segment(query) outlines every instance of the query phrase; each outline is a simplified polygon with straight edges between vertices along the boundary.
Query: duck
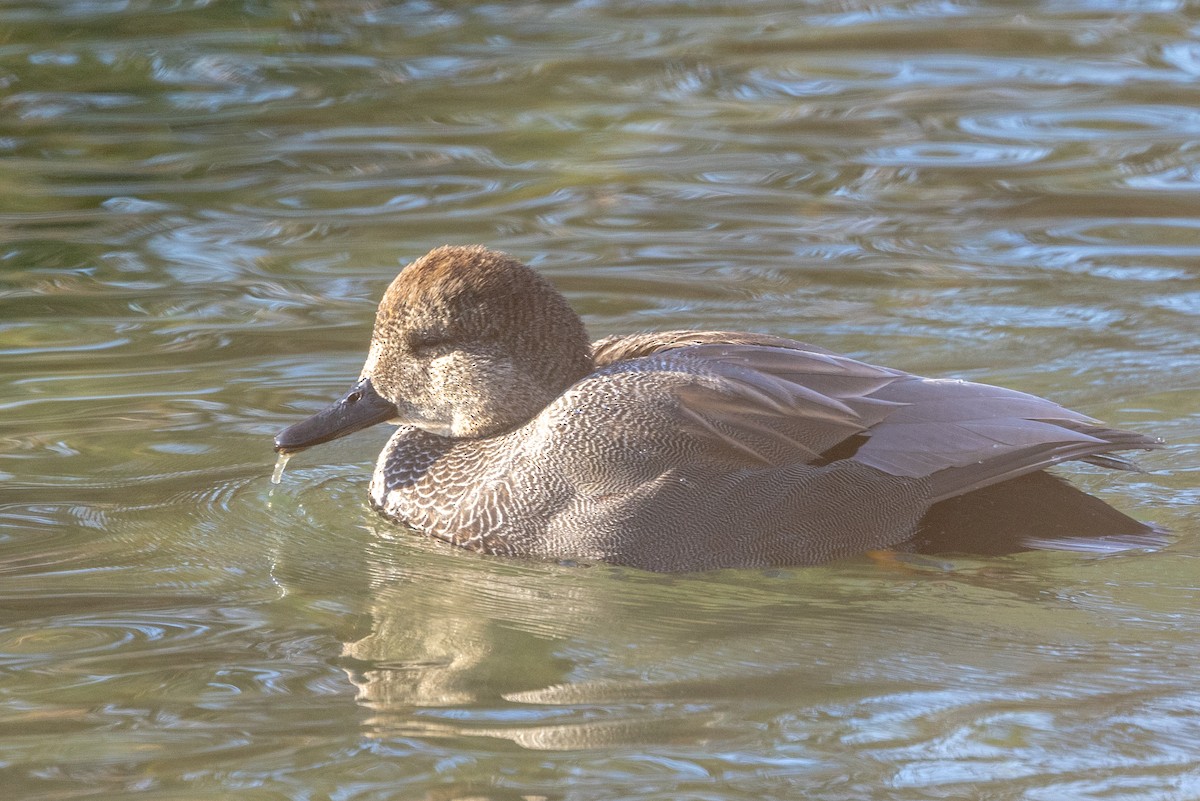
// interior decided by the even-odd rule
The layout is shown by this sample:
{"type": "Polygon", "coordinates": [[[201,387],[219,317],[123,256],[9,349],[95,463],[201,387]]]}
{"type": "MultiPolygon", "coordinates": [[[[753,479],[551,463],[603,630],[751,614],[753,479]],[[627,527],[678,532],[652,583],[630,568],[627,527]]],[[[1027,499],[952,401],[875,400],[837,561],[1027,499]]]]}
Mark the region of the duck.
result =
{"type": "Polygon", "coordinates": [[[431,537],[480,553],[578,564],[605,563],[658,572],[810,566],[872,552],[996,554],[1076,542],[1137,544],[1156,531],[1046,470],[1072,459],[1118,470],[1138,469],[1120,452],[1163,447],[1162,439],[1110,427],[1052,401],[1019,391],[957,379],[924,377],[859,360],[789,338],[754,333],[701,330],[632,333],[590,341],[580,317],[547,278],[508,254],[477,246],[440,246],[402,269],[382,295],[363,369],[349,391],[327,408],[278,432],[274,450],[286,456],[382,422],[398,425],[380,454],[368,490],[370,505],[385,517],[431,537]]]}

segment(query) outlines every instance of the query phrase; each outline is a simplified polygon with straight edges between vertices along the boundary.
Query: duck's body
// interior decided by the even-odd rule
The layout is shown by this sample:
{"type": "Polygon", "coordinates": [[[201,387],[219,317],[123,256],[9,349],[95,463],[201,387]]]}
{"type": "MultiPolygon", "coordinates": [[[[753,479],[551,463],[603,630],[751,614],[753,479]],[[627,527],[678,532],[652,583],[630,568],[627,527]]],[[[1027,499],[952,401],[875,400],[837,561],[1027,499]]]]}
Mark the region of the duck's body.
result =
{"type": "Polygon", "coordinates": [[[1039,471],[1064,460],[1082,459],[1124,468],[1114,451],[1157,447],[1158,440],[1110,428],[1044,399],[988,385],[920,377],[858,361],[791,340],[743,333],[686,331],[614,337],[589,345],[579,320],[556,291],[526,266],[482,248],[439,248],[402,272],[383,297],[368,362],[354,390],[334,407],[278,435],[277,450],[291,452],[385,419],[402,424],[379,458],[370,489],[371,502],[380,512],[428,534],[479,551],[516,556],[603,561],[655,570],[810,564],[925,539],[941,550],[978,550],[956,547],[956,525],[970,525],[963,538],[979,537],[993,519],[1004,521],[982,550],[1007,551],[1037,537],[1138,535],[1147,527],[1039,471]],[[1012,516],[1023,495],[1029,495],[1042,527],[1015,531],[1032,523],[1012,516]],[[1065,533],[1044,517],[1048,507],[1086,528],[1065,533]]]}

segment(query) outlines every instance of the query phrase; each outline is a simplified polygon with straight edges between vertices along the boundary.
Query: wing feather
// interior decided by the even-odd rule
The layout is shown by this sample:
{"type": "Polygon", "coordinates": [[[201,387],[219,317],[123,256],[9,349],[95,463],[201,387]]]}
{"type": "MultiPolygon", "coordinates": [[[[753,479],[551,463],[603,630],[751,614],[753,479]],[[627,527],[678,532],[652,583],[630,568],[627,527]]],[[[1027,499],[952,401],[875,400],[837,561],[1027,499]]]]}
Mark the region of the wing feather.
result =
{"type": "Polygon", "coordinates": [[[1014,390],[959,380],[926,378],[869,364],[795,341],[762,335],[719,332],[676,331],[611,338],[594,343],[596,358],[607,370],[674,371],[686,377],[673,388],[682,429],[760,463],[777,465],[798,460],[812,462],[849,440],[852,445],[839,455],[898,477],[932,479],[936,499],[948,498],[1076,458],[1119,469],[1137,469],[1112,451],[1161,447],[1161,440],[1105,427],[1092,418],[1036,396],[1014,390]]]}
{"type": "Polygon", "coordinates": [[[895,403],[871,395],[904,374],[831,354],[758,345],[701,344],[672,349],[668,354],[644,358],[661,366],[669,366],[705,377],[675,390],[681,413],[688,421],[739,450],[752,452],[766,464],[816,460],[826,451],[850,437],[867,431],[897,408],[895,403]]]}

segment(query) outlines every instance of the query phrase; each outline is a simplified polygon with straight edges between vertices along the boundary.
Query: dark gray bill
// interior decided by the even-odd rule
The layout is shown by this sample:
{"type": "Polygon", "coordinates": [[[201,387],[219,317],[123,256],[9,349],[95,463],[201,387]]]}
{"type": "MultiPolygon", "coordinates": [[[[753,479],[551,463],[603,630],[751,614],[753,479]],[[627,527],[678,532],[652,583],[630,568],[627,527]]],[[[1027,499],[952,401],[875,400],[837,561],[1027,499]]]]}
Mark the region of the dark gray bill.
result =
{"type": "Polygon", "coordinates": [[[275,438],[275,450],[280,453],[289,454],[341,437],[370,426],[392,419],[398,415],[396,407],[377,394],[368,378],[363,378],[345,396],[326,409],[281,431],[275,438]]]}

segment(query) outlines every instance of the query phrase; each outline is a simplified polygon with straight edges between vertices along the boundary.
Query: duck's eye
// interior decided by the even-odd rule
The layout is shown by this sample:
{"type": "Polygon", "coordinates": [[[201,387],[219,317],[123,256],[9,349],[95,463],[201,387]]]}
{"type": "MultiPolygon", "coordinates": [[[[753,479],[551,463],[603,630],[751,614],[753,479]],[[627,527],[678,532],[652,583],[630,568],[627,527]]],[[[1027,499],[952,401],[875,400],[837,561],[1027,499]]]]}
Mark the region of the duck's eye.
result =
{"type": "Polygon", "coordinates": [[[430,332],[428,333],[421,333],[412,335],[409,339],[409,346],[414,351],[425,351],[437,348],[447,344],[448,340],[445,336],[437,333],[430,332]]]}

